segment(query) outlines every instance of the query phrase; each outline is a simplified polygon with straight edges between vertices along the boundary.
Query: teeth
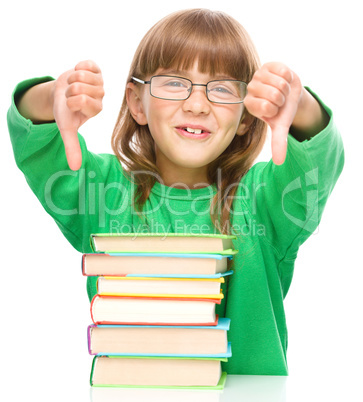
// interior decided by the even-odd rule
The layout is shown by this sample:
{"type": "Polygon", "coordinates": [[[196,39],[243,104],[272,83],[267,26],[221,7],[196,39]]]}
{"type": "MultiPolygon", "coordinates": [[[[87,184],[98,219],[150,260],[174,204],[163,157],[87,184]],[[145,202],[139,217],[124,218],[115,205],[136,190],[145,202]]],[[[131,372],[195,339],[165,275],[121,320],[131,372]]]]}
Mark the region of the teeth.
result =
{"type": "Polygon", "coordinates": [[[197,134],[201,134],[202,132],[202,130],[200,129],[194,129],[187,127],[186,130],[187,132],[197,134]]]}

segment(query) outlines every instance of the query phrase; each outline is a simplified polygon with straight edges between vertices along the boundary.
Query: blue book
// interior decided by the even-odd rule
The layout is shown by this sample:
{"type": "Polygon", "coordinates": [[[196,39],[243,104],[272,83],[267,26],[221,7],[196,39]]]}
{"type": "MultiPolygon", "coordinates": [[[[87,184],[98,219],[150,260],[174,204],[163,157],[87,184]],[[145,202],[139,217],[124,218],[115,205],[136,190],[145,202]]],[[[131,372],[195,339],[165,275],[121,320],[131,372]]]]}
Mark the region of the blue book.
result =
{"type": "Polygon", "coordinates": [[[125,356],[146,356],[153,357],[157,356],[172,357],[195,357],[226,358],[231,356],[231,346],[227,339],[227,335],[230,325],[230,318],[219,318],[216,326],[194,326],[132,325],[90,325],[88,328],[88,346],[90,355],[125,356]]]}
{"type": "Polygon", "coordinates": [[[158,252],[152,253],[125,253],[90,253],[82,255],[82,273],[86,276],[115,276],[136,275],[141,276],[158,275],[168,277],[203,277],[222,274],[230,270],[229,267],[235,253],[222,254],[188,253],[162,253],[158,252]]]}

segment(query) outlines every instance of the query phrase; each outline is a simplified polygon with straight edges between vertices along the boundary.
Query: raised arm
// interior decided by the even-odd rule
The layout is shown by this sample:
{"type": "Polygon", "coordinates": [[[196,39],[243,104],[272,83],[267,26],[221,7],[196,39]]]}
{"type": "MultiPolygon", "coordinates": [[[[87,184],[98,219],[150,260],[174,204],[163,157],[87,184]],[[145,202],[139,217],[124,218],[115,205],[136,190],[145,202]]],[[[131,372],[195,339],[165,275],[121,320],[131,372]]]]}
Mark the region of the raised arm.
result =
{"type": "MultiPolygon", "coordinates": [[[[245,207],[251,214],[251,219],[262,225],[265,239],[271,245],[279,265],[279,270],[289,283],[298,248],[317,228],[327,201],[343,168],[344,162],[344,152],[342,139],[334,121],[332,112],[317,95],[302,86],[296,74],[280,63],[267,63],[256,73],[248,88],[249,92],[245,100],[246,106],[250,113],[267,122],[271,129],[273,161],[266,163],[259,163],[252,167],[243,184],[248,190],[247,194],[253,194],[253,202],[245,207]]],[[[241,193],[244,197],[246,193],[242,185],[241,193]]]]}
{"type": "Polygon", "coordinates": [[[90,118],[98,114],[102,109],[102,100],[104,95],[102,74],[98,66],[93,61],[82,61],[76,65],[74,69],[67,71],[59,76],[57,80],[43,83],[32,87],[23,94],[17,101],[17,106],[20,113],[25,117],[37,124],[56,121],[64,143],[67,159],[69,166],[72,170],[78,170],[82,162],[82,156],[77,134],[79,128],[90,118]]]}

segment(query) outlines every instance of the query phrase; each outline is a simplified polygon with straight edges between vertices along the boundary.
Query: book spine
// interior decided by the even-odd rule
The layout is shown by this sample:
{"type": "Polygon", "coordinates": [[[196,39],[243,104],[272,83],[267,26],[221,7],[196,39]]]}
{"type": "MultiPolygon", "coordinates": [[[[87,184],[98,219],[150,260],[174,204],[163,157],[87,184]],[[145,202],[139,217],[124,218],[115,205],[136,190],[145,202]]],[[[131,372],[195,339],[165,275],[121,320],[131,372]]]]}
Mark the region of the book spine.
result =
{"type": "Polygon", "coordinates": [[[91,368],[90,379],[90,385],[93,386],[93,377],[95,365],[97,357],[96,355],[93,359],[91,368]]]}
{"type": "Polygon", "coordinates": [[[92,324],[94,325],[89,325],[87,331],[88,350],[89,354],[91,355],[95,355],[95,353],[92,353],[91,346],[91,335],[92,329],[96,327],[96,325],[92,324]]]}
{"type": "MultiPolygon", "coordinates": [[[[228,331],[230,326],[230,318],[220,317],[218,320],[217,326],[205,327],[204,325],[203,328],[216,329],[228,331]]],[[[102,328],[112,328],[133,327],[139,327],[141,326],[139,325],[121,325],[123,324],[117,325],[94,325],[92,324],[93,327],[102,328]]],[[[178,326],[178,327],[186,329],[193,329],[198,328],[198,326],[194,324],[191,326],[186,326],[182,325],[178,326]]],[[[148,324],[140,327],[143,327],[149,328],[152,327],[156,327],[153,325],[148,324]]],[[[164,325],[160,325],[159,327],[162,328],[169,327],[164,325]]]]}
{"type": "Polygon", "coordinates": [[[208,354],[191,354],[185,353],[181,354],[173,353],[166,354],[168,353],[102,353],[102,352],[92,355],[101,356],[106,356],[114,358],[121,357],[128,357],[133,358],[137,357],[144,358],[163,358],[165,357],[178,359],[179,358],[202,359],[217,359],[228,358],[232,356],[231,348],[231,344],[229,341],[225,352],[218,353],[212,354],[214,353],[208,354]]]}
{"type": "Polygon", "coordinates": [[[188,277],[184,278],[162,277],[152,277],[147,275],[134,277],[126,275],[123,276],[119,275],[103,275],[104,280],[125,281],[147,281],[151,282],[155,281],[158,282],[162,281],[185,282],[190,282],[194,283],[199,282],[203,283],[207,282],[211,282],[224,283],[224,277],[219,277],[217,278],[210,276],[206,278],[196,278],[188,277]]]}
{"type": "Polygon", "coordinates": [[[85,271],[85,260],[86,254],[83,254],[82,257],[81,264],[81,268],[83,276],[87,276],[86,272],[85,271]]]}
{"type": "Polygon", "coordinates": [[[180,297],[180,295],[176,295],[177,297],[165,297],[155,297],[149,296],[145,297],[133,296],[120,296],[104,295],[96,294],[93,298],[91,304],[91,309],[96,299],[100,298],[127,299],[141,299],[146,300],[144,299],[153,300],[163,300],[182,301],[186,302],[191,301],[212,302],[216,304],[221,304],[221,299],[217,299],[195,298],[197,297],[190,298],[180,297]]]}
{"type": "Polygon", "coordinates": [[[102,297],[106,296],[111,297],[123,297],[148,299],[152,298],[157,299],[178,300],[183,299],[194,300],[199,299],[197,300],[205,299],[210,300],[223,299],[224,296],[223,293],[217,294],[202,294],[198,295],[192,294],[177,294],[173,295],[167,294],[159,294],[155,295],[151,294],[135,293],[100,293],[98,289],[98,280],[97,282],[97,290],[98,294],[102,297]]]}
{"type": "Polygon", "coordinates": [[[103,325],[111,326],[118,325],[123,325],[144,326],[197,326],[203,326],[201,327],[210,326],[216,326],[218,323],[218,315],[216,315],[216,319],[214,322],[202,323],[186,323],[182,322],[178,323],[156,322],[155,323],[145,322],[120,322],[98,321],[94,321],[93,317],[92,316],[92,320],[96,326],[103,325]]]}
{"type": "Polygon", "coordinates": [[[95,253],[97,252],[96,250],[95,241],[94,239],[95,235],[91,234],[90,237],[90,245],[93,252],[95,253]]]}
{"type": "Polygon", "coordinates": [[[96,299],[100,296],[96,294],[93,298],[90,305],[90,312],[92,321],[96,326],[97,324],[94,318],[93,312],[94,308],[94,304],[96,300],[96,299]]]}

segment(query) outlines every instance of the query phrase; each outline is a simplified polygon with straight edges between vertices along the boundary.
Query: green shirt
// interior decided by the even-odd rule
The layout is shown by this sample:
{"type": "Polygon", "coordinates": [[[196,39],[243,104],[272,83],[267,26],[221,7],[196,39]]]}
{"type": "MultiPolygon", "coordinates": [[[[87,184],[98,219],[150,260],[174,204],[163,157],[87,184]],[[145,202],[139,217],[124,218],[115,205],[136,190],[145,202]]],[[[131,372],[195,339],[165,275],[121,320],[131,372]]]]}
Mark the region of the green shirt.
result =
{"type": "MultiPolygon", "coordinates": [[[[342,141],[333,122],[331,109],[323,106],[331,118],[327,128],[311,139],[300,143],[289,135],[287,156],[284,165],[276,166],[271,161],[254,164],[238,185],[231,213],[231,225],[237,238],[233,245],[239,252],[233,259],[233,274],[224,287],[225,297],[216,312],[232,319],[228,337],[232,344],[232,356],[223,367],[229,374],[274,375],[287,375],[287,332],[283,301],[289,288],[299,247],[317,227],[327,200],[343,167],[344,159],[342,141]]],[[[133,208],[134,185],[115,156],[108,154],[97,155],[88,151],[83,137],[79,136],[83,157],[81,170],[74,172],[68,168],[63,145],[56,123],[36,125],[19,114],[13,101],[8,113],[8,124],[17,165],[23,172],[30,187],[72,245],[82,253],[91,252],[89,238],[91,233],[104,232],[120,233],[139,232],[214,233],[215,229],[210,219],[209,206],[216,189],[215,185],[191,190],[168,187],[156,182],[144,207],[144,218],[139,216],[133,208]]],[[[23,82],[14,91],[15,97],[30,86],[51,79],[47,77],[23,82]]],[[[96,291],[94,278],[88,278],[88,294],[91,299],[96,291]]]]}

